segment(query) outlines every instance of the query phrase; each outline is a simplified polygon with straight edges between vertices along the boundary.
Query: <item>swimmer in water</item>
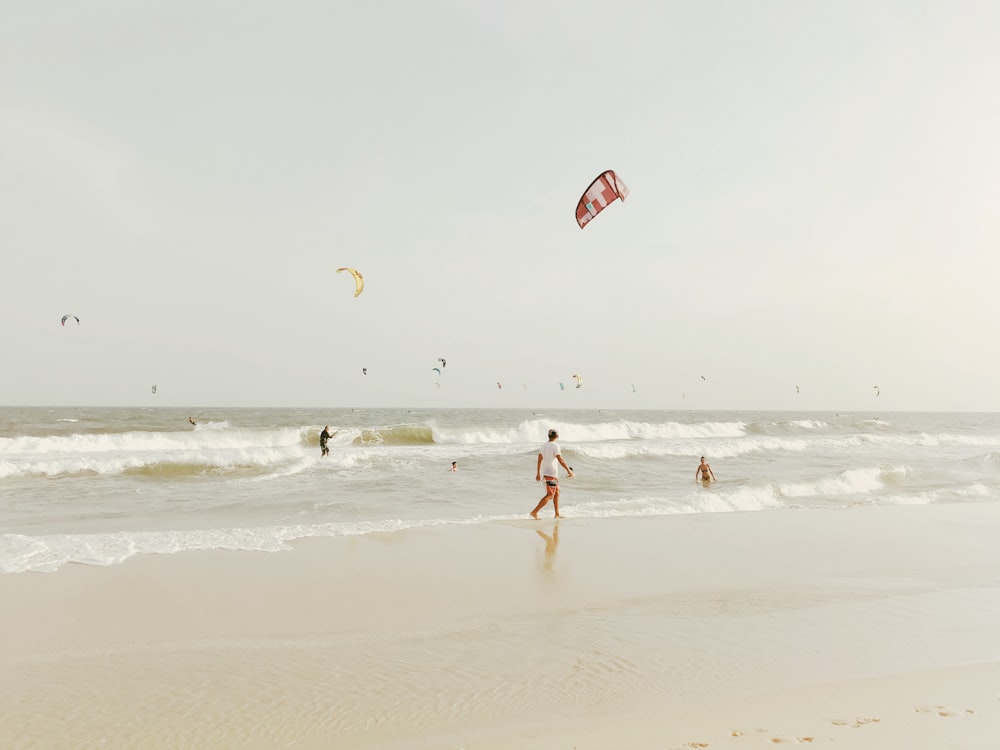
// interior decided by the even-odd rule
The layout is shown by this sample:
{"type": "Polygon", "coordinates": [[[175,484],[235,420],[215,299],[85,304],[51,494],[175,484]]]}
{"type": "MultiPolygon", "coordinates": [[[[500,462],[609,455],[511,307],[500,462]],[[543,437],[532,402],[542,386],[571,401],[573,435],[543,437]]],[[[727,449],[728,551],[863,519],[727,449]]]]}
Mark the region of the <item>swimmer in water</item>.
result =
{"type": "Polygon", "coordinates": [[[700,477],[703,484],[707,486],[710,482],[716,480],[714,473],[709,465],[706,461],[704,456],[702,456],[700,464],[696,470],[696,478],[700,477]]]}

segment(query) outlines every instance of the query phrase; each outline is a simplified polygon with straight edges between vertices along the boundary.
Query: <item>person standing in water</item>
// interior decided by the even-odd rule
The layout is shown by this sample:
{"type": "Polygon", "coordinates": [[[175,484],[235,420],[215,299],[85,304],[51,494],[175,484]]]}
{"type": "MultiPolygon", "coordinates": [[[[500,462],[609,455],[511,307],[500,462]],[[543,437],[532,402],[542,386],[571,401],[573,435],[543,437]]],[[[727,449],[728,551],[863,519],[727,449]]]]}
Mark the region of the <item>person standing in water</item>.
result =
{"type": "Polygon", "coordinates": [[[457,466],[457,461],[453,461],[451,465],[451,467],[450,471],[453,472],[457,472],[458,467],[457,466]]]}
{"type": "Polygon", "coordinates": [[[554,507],[554,514],[556,518],[560,517],[558,504],[560,492],[558,477],[558,464],[566,470],[568,477],[573,477],[573,471],[566,463],[561,454],[561,449],[556,441],[558,434],[555,429],[550,429],[548,433],[548,442],[542,445],[538,452],[536,468],[536,481],[544,480],[546,493],[530,514],[532,518],[538,519],[538,512],[552,499],[554,507]]]}
{"type": "Polygon", "coordinates": [[[704,456],[702,456],[700,464],[696,470],[696,478],[700,477],[701,481],[707,486],[711,481],[716,480],[714,473],[709,465],[706,461],[704,456]]]}
{"type": "Polygon", "coordinates": [[[320,435],[321,456],[328,456],[329,454],[328,442],[331,437],[328,426],[325,426],[323,430],[320,435]]]}

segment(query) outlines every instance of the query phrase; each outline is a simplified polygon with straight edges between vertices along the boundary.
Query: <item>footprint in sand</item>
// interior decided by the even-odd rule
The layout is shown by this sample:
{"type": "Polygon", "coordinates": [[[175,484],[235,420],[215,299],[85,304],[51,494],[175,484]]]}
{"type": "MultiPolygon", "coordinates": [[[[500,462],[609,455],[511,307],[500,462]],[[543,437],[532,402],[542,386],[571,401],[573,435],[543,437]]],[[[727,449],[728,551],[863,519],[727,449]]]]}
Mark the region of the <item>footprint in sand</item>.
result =
{"type": "Polygon", "coordinates": [[[944,706],[936,706],[932,707],[915,707],[914,710],[919,713],[934,713],[940,717],[966,716],[973,715],[975,712],[971,709],[957,710],[959,709],[950,709],[944,706]]]}
{"type": "Polygon", "coordinates": [[[689,742],[690,743],[685,743],[685,747],[698,748],[704,748],[709,747],[709,743],[689,742]]]}
{"type": "Polygon", "coordinates": [[[849,726],[856,728],[869,724],[875,724],[880,722],[880,718],[856,718],[853,722],[846,720],[834,720],[830,723],[837,726],[849,726]]]}

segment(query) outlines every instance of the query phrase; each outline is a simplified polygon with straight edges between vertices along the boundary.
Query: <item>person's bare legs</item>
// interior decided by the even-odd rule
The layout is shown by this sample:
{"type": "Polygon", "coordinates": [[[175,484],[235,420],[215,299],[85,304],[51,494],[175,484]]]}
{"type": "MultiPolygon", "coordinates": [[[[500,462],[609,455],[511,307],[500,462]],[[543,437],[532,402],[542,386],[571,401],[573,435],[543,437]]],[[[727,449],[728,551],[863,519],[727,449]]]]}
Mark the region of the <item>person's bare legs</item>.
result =
{"type": "Polygon", "coordinates": [[[559,507],[559,502],[560,488],[556,485],[555,491],[553,495],[554,513],[554,518],[560,518],[559,507]]]}
{"type": "Polygon", "coordinates": [[[538,512],[547,504],[548,500],[558,493],[558,487],[553,487],[547,484],[546,485],[546,494],[539,502],[530,514],[531,517],[537,519],[538,512]]]}

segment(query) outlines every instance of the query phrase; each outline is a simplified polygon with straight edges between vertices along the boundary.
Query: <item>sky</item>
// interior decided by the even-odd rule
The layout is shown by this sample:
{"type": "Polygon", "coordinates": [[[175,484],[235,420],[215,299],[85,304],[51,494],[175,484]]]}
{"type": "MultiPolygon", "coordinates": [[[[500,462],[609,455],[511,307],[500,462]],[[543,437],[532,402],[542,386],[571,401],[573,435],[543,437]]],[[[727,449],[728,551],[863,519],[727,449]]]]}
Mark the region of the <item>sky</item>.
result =
{"type": "Polygon", "coordinates": [[[991,1],[727,0],[324,2],[90,0],[86,2],[0,0],[0,405],[467,407],[1000,411],[1000,4],[991,1]],[[581,230],[573,215],[582,190],[604,169],[614,169],[631,190],[581,230]],[[343,266],[359,269],[367,284],[358,298],[343,266]]]}

